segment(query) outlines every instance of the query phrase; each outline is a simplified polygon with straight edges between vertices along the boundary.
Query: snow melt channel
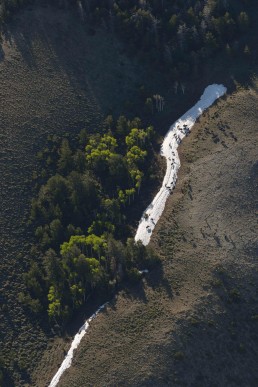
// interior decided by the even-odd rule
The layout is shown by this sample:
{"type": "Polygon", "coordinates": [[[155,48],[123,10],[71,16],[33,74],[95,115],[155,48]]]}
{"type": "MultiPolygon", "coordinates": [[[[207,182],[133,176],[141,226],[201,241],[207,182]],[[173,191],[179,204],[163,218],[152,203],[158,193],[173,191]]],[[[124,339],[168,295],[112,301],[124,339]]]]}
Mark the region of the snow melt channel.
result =
{"type": "Polygon", "coordinates": [[[189,134],[196,120],[202,113],[206,109],[213,104],[215,100],[219,98],[225,94],[227,89],[222,85],[214,84],[208,86],[205,90],[199,101],[173,124],[170,128],[164,139],[161,149],[161,155],[165,157],[167,161],[167,167],[165,176],[161,187],[154,199],[144,212],[140,221],[135,237],[135,241],[142,241],[143,245],[148,245],[154,228],[160,217],[165,207],[166,200],[172,192],[175,186],[180,165],[180,160],[177,150],[178,146],[184,137],[189,134]]]}
{"type": "MultiPolygon", "coordinates": [[[[164,139],[161,149],[161,155],[167,158],[167,168],[165,176],[163,180],[162,186],[152,202],[144,212],[139,224],[135,237],[136,241],[141,240],[145,246],[149,243],[152,232],[164,209],[167,198],[171,193],[176,183],[178,170],[180,166],[180,162],[177,150],[178,146],[183,138],[188,135],[196,120],[202,113],[206,109],[217,99],[224,95],[226,92],[226,88],[222,85],[213,84],[207,87],[204,92],[199,101],[178,120],[172,125],[164,139]]],[[[81,340],[89,327],[90,323],[107,304],[107,303],[101,306],[83,325],[75,336],[70,348],[58,371],[53,378],[49,386],[50,387],[55,387],[58,383],[64,371],[71,366],[74,351],[78,346],[81,340]]],[[[144,270],[140,273],[145,273],[149,271],[144,270]]]]}
{"type": "Polygon", "coordinates": [[[81,340],[86,333],[86,332],[90,325],[90,322],[94,319],[95,319],[99,312],[104,309],[107,304],[108,303],[106,303],[99,307],[99,309],[88,319],[87,319],[74,338],[70,348],[58,371],[53,378],[50,384],[49,383],[49,387],[55,387],[58,383],[64,371],[70,367],[72,362],[74,350],[77,348],[80,343],[81,340]]]}

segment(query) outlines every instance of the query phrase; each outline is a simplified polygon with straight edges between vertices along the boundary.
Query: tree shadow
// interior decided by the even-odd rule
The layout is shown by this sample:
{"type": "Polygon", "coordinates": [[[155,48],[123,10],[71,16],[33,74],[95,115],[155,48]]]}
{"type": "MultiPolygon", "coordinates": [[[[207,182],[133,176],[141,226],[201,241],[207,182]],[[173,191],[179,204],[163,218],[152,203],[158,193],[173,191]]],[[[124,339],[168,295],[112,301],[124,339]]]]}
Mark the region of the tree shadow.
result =
{"type": "Polygon", "coordinates": [[[125,284],[124,290],[126,293],[126,297],[130,299],[137,299],[145,303],[149,302],[146,295],[146,285],[154,290],[156,289],[163,288],[166,292],[169,298],[173,298],[173,291],[172,287],[170,283],[164,275],[163,265],[160,262],[153,267],[151,269],[148,273],[142,275],[142,279],[136,284],[125,284]]]}
{"type": "Polygon", "coordinates": [[[1,45],[0,46],[0,62],[4,60],[5,56],[5,54],[3,49],[1,45]]]}
{"type": "Polygon", "coordinates": [[[115,98],[120,101],[125,99],[136,100],[136,88],[134,80],[131,75],[136,73],[135,80],[141,77],[134,70],[134,62],[126,60],[123,72],[115,58],[120,58],[120,44],[115,36],[102,28],[97,30],[95,34],[89,34],[89,26],[87,21],[83,22],[77,14],[75,9],[63,10],[50,5],[46,7],[34,6],[31,10],[25,9],[18,14],[3,32],[3,37],[10,45],[14,46],[29,69],[46,72],[46,76],[50,77],[56,73],[63,74],[80,98],[94,102],[95,109],[104,114],[113,114],[118,108],[115,98]],[[113,90],[116,83],[116,92],[113,90]]]}
{"type": "MultiPolygon", "coordinates": [[[[37,12],[30,14],[26,9],[22,12],[26,22],[22,24],[20,20],[13,20],[3,32],[3,36],[10,46],[14,46],[20,55],[24,63],[32,70],[48,72],[50,78],[56,71],[64,75],[68,80],[73,89],[79,90],[83,93],[88,94],[90,99],[96,100],[97,98],[94,92],[89,72],[87,68],[86,52],[87,46],[84,42],[83,37],[79,37],[80,25],[79,19],[77,24],[71,17],[72,23],[69,24],[69,20],[64,19],[61,24],[58,20],[58,14],[55,19],[52,15],[48,21],[49,12],[42,8],[37,12]],[[45,58],[40,56],[45,52],[45,58]]],[[[57,14],[61,12],[60,16],[62,21],[62,12],[54,8],[52,12],[57,14]]],[[[3,55],[0,50],[0,58],[5,56],[2,48],[3,55]]],[[[86,32],[82,30],[82,34],[86,32]]]]}
{"type": "Polygon", "coordinates": [[[150,272],[150,275],[146,277],[146,281],[148,285],[149,286],[153,289],[159,288],[161,287],[165,290],[167,295],[169,298],[173,298],[174,294],[173,289],[170,282],[168,280],[164,274],[164,269],[162,264],[160,263],[157,267],[153,269],[153,272],[150,272]]]}
{"type": "Polygon", "coordinates": [[[6,40],[12,45],[14,44],[21,55],[24,61],[30,69],[31,68],[37,68],[36,61],[34,56],[32,42],[33,44],[33,35],[29,34],[26,33],[26,32],[14,30],[11,34],[10,31],[6,31],[3,35],[6,40]]]}
{"type": "Polygon", "coordinates": [[[145,291],[144,284],[142,280],[141,280],[135,284],[125,284],[124,289],[124,293],[127,299],[133,300],[137,299],[144,303],[146,303],[148,302],[145,291]]]}

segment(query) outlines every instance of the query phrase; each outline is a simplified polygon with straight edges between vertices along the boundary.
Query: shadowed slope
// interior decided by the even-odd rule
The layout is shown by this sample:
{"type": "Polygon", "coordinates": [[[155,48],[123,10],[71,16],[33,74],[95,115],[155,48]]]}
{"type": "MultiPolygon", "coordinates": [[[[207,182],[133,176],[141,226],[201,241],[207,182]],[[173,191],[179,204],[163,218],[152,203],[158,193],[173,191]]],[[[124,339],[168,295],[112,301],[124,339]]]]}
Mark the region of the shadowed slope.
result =
{"type": "MultiPolygon", "coordinates": [[[[77,16],[58,9],[34,7],[19,14],[4,33],[3,52],[0,62],[0,105],[1,205],[0,227],[1,259],[0,289],[1,293],[0,345],[8,367],[14,378],[16,387],[29,379],[29,373],[41,356],[44,349],[53,344],[48,340],[52,333],[44,331],[45,321],[38,322],[17,301],[18,293],[24,289],[22,275],[29,261],[28,255],[33,241],[32,231],[26,224],[28,217],[33,185],[32,174],[37,175],[39,168],[35,155],[46,145],[48,134],[63,135],[67,133],[71,136],[76,135],[80,129],[85,128],[90,131],[101,129],[101,123],[106,114],[113,112],[121,113],[126,99],[137,99],[137,86],[143,70],[131,61],[123,54],[120,44],[106,30],[99,30],[93,35],[89,35],[77,16]]],[[[59,345],[58,339],[54,345],[59,345]]]]}

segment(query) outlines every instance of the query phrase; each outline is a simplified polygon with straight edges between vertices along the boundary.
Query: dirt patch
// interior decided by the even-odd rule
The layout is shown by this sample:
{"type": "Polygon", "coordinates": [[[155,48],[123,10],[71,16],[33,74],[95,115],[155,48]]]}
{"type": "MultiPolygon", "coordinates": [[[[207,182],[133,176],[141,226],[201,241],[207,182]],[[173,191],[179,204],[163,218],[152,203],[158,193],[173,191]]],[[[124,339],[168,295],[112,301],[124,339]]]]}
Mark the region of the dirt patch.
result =
{"type": "MultiPolygon", "coordinates": [[[[121,292],[106,310],[95,320],[76,353],[72,367],[65,374],[59,386],[150,385],[236,386],[256,386],[258,381],[256,362],[258,351],[257,299],[258,283],[256,218],[257,210],[257,167],[258,115],[255,107],[258,101],[255,82],[252,88],[239,91],[219,102],[204,115],[180,148],[182,164],[176,189],[168,202],[166,209],[153,237],[152,244],[162,254],[163,265],[147,275],[143,282],[128,291],[121,292]]],[[[47,379],[36,379],[35,386],[45,386],[47,379]]]]}

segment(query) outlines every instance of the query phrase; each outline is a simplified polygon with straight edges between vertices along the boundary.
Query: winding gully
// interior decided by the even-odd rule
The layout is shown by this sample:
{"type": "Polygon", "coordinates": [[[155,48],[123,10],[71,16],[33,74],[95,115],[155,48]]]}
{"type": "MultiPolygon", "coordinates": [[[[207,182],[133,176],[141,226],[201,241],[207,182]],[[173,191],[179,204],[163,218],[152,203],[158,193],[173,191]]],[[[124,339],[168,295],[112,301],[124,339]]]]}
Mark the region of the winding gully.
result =
{"type": "MultiPolygon", "coordinates": [[[[172,192],[175,186],[180,165],[180,161],[177,149],[183,138],[189,134],[197,118],[210,106],[219,98],[225,94],[227,90],[223,85],[214,84],[207,86],[199,101],[173,124],[170,128],[164,139],[161,149],[161,155],[165,157],[167,162],[167,167],[161,188],[151,203],[144,212],[139,222],[138,228],[135,237],[135,241],[141,241],[146,246],[149,242],[153,231],[165,207],[166,200],[172,192]]],[[[101,306],[89,319],[87,319],[74,338],[70,348],[62,364],[49,385],[49,387],[56,387],[64,371],[70,367],[72,362],[74,351],[78,346],[81,340],[86,333],[92,320],[96,318],[99,312],[105,308],[107,303],[101,306]]]]}

